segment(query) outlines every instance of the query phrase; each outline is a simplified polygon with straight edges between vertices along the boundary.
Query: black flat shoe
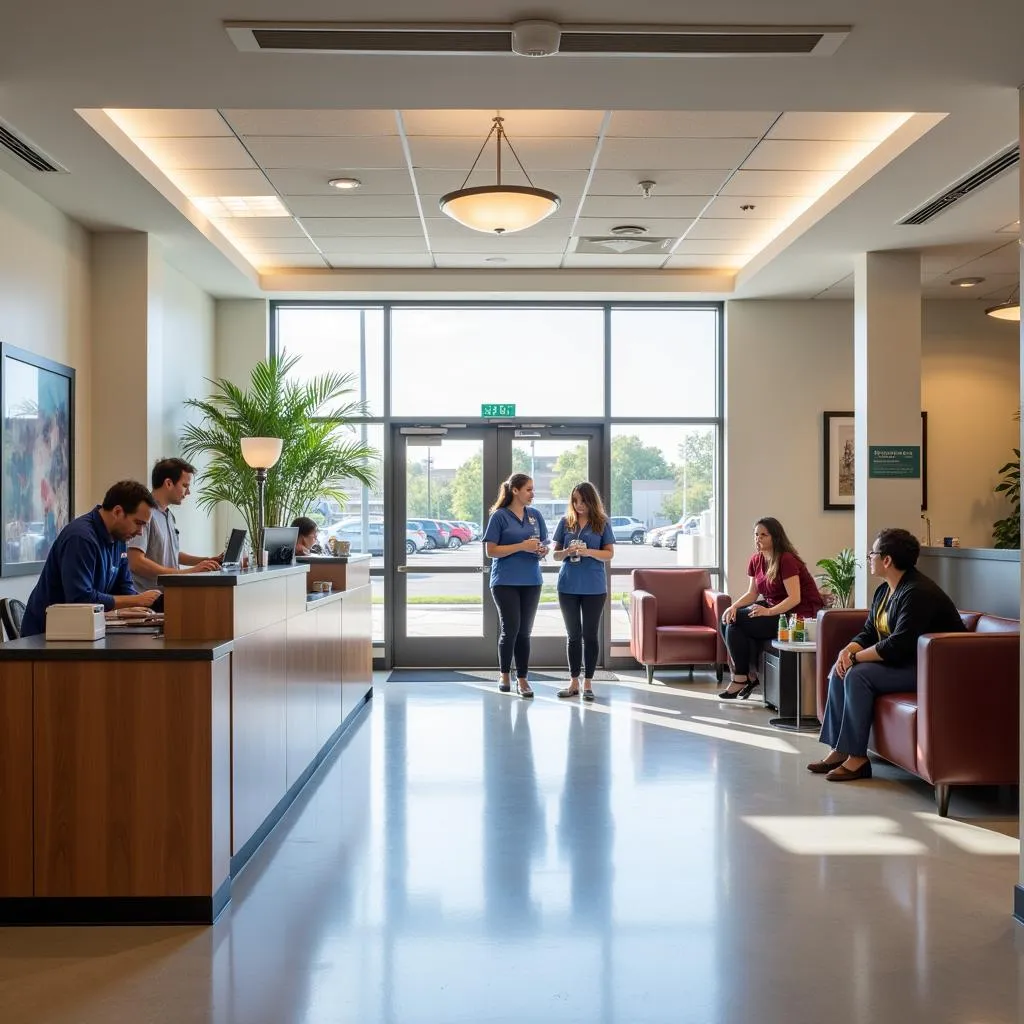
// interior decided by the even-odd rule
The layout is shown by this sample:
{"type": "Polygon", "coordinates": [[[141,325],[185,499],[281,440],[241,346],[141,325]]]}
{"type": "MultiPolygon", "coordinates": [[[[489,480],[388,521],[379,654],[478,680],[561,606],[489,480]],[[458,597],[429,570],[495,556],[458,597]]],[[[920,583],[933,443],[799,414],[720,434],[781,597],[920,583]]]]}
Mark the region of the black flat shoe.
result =
{"type": "Polygon", "coordinates": [[[504,682],[499,679],[497,690],[502,693],[507,693],[511,692],[511,682],[504,682]]]}
{"type": "Polygon", "coordinates": [[[589,702],[594,701],[595,697],[593,690],[589,688],[587,688],[582,691],[582,700],[589,702]]]}
{"type": "Polygon", "coordinates": [[[826,759],[806,764],[807,771],[817,774],[826,774],[843,764],[845,758],[831,762],[826,759]]]}
{"type": "Polygon", "coordinates": [[[870,761],[865,761],[861,767],[855,770],[850,770],[841,765],[834,768],[826,774],[826,780],[835,782],[852,781],[860,779],[870,779],[872,776],[872,767],[870,761]]]}
{"type": "Polygon", "coordinates": [[[753,680],[745,683],[740,690],[734,691],[725,690],[718,694],[719,699],[731,700],[732,699],[740,699],[744,700],[748,699],[753,690],[759,685],[759,680],[753,680]]]}

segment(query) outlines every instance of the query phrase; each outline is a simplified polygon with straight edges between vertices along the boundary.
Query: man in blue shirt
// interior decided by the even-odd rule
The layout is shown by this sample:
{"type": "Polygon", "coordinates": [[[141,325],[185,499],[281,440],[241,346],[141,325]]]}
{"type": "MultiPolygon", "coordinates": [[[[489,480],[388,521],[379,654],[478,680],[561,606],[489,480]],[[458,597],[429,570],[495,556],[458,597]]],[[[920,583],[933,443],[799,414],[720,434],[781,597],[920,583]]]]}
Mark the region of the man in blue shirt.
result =
{"type": "Polygon", "coordinates": [[[68,603],[102,604],[107,611],[131,607],[150,607],[161,594],[157,589],[138,593],[133,584],[127,558],[126,542],[140,534],[149,521],[155,502],[149,490],[137,481],[127,480],[115,484],[107,491],[102,504],[72,522],[61,531],[49,553],[38,581],[28,600],[22,626],[22,637],[44,633],[46,608],[51,604],[68,603]]]}

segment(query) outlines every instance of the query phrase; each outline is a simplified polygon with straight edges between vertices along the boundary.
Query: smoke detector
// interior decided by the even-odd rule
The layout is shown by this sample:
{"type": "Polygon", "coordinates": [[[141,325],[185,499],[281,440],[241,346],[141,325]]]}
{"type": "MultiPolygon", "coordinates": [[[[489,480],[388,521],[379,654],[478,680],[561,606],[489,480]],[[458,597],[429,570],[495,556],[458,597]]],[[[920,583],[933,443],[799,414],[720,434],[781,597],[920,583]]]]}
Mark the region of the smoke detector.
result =
{"type": "Polygon", "coordinates": [[[617,236],[640,236],[646,234],[648,229],[645,227],[637,225],[624,225],[613,226],[610,230],[610,234],[617,236]]]}
{"type": "Polygon", "coordinates": [[[561,28],[557,23],[541,20],[529,20],[513,23],[511,31],[511,47],[515,54],[531,57],[542,57],[558,54],[561,36],[561,28]]]}

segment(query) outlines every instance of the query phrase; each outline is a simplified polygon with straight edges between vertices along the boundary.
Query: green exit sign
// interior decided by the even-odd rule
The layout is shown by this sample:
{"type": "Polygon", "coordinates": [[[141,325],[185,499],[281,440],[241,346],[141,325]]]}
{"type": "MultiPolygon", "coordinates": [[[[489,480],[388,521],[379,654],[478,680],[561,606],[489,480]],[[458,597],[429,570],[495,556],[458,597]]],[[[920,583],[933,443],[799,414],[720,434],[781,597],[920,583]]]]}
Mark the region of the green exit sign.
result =
{"type": "Polygon", "coordinates": [[[481,418],[514,418],[516,414],[516,404],[481,404],[481,418]]]}

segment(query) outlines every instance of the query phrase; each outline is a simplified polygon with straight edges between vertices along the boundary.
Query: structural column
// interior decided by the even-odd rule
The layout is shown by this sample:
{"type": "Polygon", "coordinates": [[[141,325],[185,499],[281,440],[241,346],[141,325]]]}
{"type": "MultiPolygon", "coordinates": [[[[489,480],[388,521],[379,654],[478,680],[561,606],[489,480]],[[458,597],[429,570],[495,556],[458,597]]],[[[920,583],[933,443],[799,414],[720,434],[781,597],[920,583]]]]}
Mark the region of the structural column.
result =
{"type": "Polygon", "coordinates": [[[913,448],[917,448],[919,467],[921,438],[921,277],[919,252],[860,253],[855,263],[855,550],[859,566],[855,591],[856,607],[867,607],[875,586],[868,573],[867,554],[876,533],[884,527],[901,527],[920,534],[922,484],[919,473],[916,477],[899,476],[913,459],[913,448]]]}

